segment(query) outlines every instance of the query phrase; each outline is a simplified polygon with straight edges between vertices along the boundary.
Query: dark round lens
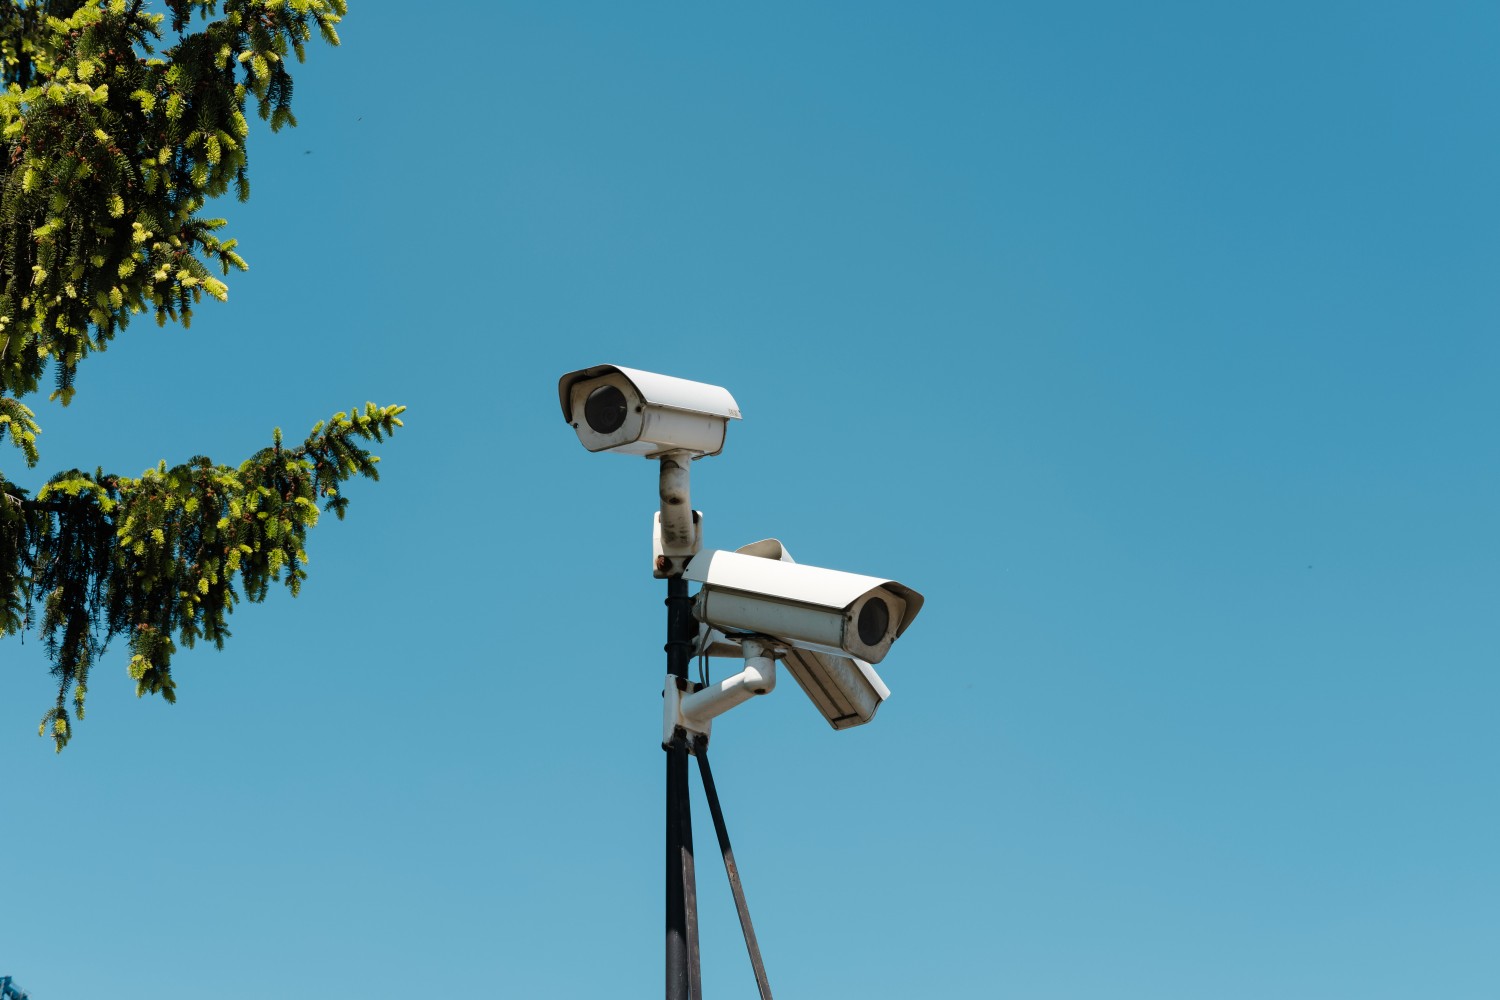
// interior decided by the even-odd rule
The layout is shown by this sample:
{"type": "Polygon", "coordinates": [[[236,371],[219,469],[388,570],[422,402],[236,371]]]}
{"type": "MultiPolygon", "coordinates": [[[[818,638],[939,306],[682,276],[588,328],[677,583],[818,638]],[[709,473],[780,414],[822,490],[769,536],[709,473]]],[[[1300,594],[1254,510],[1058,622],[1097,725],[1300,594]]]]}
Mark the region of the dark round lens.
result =
{"type": "Polygon", "coordinates": [[[885,638],[890,622],[890,614],[888,606],[882,599],[875,597],[866,602],[859,615],[857,629],[860,640],[865,646],[874,647],[885,638]]]}
{"type": "Polygon", "coordinates": [[[628,409],[628,404],[625,396],[620,389],[612,385],[607,385],[593,391],[586,399],[584,410],[585,419],[591,429],[600,434],[609,434],[617,430],[624,424],[628,409]]]}

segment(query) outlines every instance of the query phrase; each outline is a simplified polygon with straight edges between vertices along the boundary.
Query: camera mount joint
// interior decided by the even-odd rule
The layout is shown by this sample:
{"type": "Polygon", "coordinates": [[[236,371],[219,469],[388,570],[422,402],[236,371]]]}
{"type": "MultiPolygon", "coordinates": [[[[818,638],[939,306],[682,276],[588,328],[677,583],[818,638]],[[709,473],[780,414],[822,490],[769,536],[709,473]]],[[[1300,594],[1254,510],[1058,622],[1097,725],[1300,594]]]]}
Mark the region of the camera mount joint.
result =
{"type": "Polygon", "coordinates": [[[715,684],[706,686],[668,675],[664,695],[663,746],[668,747],[677,739],[686,738],[690,749],[701,740],[705,747],[711,734],[712,720],[740,704],[774,690],[776,683],[775,651],[771,643],[746,637],[741,643],[745,664],[744,670],[715,684]]]}

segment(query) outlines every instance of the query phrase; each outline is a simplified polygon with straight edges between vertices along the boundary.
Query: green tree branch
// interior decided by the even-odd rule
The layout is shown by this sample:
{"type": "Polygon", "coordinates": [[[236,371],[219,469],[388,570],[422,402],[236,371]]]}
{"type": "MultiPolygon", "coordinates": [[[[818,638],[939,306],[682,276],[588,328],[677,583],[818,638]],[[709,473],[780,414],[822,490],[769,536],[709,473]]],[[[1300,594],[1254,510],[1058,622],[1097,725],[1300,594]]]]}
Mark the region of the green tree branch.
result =
{"type": "MultiPolygon", "coordinates": [[[[36,391],[49,366],[56,378],[52,397],[68,404],[80,362],[106,345],[141,312],[188,325],[203,293],[224,301],[229,270],[246,268],[233,240],[220,237],[226,220],[201,215],[208,201],[233,189],[241,201],[249,197],[247,102],[274,131],[294,124],[289,56],[300,62],[314,33],[335,46],[345,0],[165,0],[166,15],[146,12],[144,0],[0,0],[0,332],[0,432],[35,466],[38,425],[22,398],[36,391]]],[[[225,620],[241,596],[260,602],[278,579],[295,595],[306,576],[305,535],[324,508],[342,518],[347,502],[339,486],[355,474],[375,479],[377,458],[364,446],[396,430],[403,407],[367,405],[318,425],[296,448],[283,448],[279,429],[273,444],[234,468],[199,457],[134,478],[71,470],[55,476],[33,497],[0,474],[0,636],[38,627],[58,682],[58,697],[39,727],[61,750],[84,711],[89,671],[112,639],[125,636],[137,692],[175,700],[172,654],[205,638],[220,647],[230,634],[225,620]]]]}

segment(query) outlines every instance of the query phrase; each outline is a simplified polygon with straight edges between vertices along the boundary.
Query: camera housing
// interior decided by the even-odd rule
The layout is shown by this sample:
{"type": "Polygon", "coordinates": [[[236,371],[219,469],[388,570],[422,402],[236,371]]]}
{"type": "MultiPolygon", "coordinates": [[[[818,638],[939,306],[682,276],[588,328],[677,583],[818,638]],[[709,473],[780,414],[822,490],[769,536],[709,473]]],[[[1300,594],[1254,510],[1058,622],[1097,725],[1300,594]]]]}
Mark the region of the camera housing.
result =
{"type": "Polygon", "coordinates": [[[684,576],[703,585],[695,600],[694,613],[699,621],[723,632],[770,636],[798,649],[878,664],[920,611],[924,599],[919,593],[895,581],[809,566],[742,552],[703,550],[688,563],[684,576]]]}
{"type": "Polygon", "coordinates": [[[559,399],[564,418],[573,426],[585,448],[592,452],[613,452],[657,459],[673,452],[684,452],[693,458],[717,454],[723,449],[728,421],[741,419],[741,413],[731,394],[722,387],[639,370],[610,365],[599,365],[563,375],[558,384],[559,399]]]}
{"type": "Polygon", "coordinates": [[[792,647],[786,651],[783,663],[813,704],[835,730],[848,729],[871,721],[882,702],[890,697],[890,690],[870,664],[858,658],[838,656],[792,647]]]}
{"type": "MultiPolygon", "coordinates": [[[[870,663],[862,659],[803,648],[785,640],[772,640],[774,650],[812,703],[834,730],[843,730],[869,723],[891,692],[870,663]]],[[[756,640],[742,635],[732,636],[707,623],[700,625],[699,654],[717,657],[749,656],[748,645],[756,640]]],[[[748,544],[736,550],[738,554],[794,565],[792,555],[778,539],[771,538],[748,544]]]]}

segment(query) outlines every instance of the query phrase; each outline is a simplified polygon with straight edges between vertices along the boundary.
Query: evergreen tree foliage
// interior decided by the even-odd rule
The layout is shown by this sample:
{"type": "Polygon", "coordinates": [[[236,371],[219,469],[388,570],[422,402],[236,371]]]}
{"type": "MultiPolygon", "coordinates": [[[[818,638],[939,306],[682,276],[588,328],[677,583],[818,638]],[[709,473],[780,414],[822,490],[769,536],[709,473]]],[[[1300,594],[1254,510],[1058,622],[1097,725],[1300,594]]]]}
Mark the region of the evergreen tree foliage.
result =
{"type": "MultiPolygon", "coordinates": [[[[158,14],[143,0],[0,0],[0,339],[0,440],[9,439],[29,468],[38,464],[36,414],[22,402],[52,369],[54,399],[69,403],[78,366],[142,313],[188,325],[201,296],[228,297],[222,276],[247,265],[220,233],[226,220],[200,215],[208,201],[233,189],[240,201],[249,197],[247,105],[275,131],[294,124],[289,56],[301,61],[315,33],[334,46],[346,0],[164,0],[158,14]]],[[[89,674],[111,640],[123,637],[136,692],[175,700],[173,653],[205,639],[222,648],[228,615],[241,597],[260,602],[277,581],[296,594],[306,576],[305,536],[323,508],[342,518],[348,501],[340,486],[353,476],[377,478],[376,459],[365,446],[400,427],[403,407],[368,404],[321,423],[297,446],[284,446],[279,428],[271,445],[233,468],[198,456],[170,469],[165,462],[135,478],[73,469],[54,476],[32,495],[0,471],[0,636],[38,628],[59,686],[39,729],[61,750],[84,711],[89,674]]]]}

